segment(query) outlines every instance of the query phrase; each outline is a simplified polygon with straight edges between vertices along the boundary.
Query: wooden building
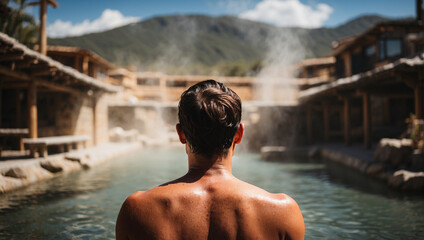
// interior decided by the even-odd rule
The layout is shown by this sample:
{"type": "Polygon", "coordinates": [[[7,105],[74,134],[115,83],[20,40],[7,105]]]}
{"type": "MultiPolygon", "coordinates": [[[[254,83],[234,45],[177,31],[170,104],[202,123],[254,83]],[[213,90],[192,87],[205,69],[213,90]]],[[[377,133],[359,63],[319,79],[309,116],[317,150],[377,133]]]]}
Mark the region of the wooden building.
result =
{"type": "MultiPolygon", "coordinates": [[[[33,138],[52,136],[73,135],[88,135],[91,139],[88,144],[94,144],[108,141],[107,110],[108,101],[118,92],[123,89],[98,79],[104,68],[111,67],[105,62],[102,67],[97,68],[93,62],[100,62],[96,57],[85,52],[72,53],[59,55],[58,50],[53,47],[49,48],[49,54],[62,60],[64,64],[30,49],[5,34],[0,33],[0,128],[8,130],[15,129],[24,129],[28,133],[26,137],[33,138]],[[75,70],[74,67],[80,71],[75,70]]],[[[65,52],[62,47],[61,53],[65,52]]],[[[14,147],[9,145],[4,147],[14,147]]]]}
{"type": "Polygon", "coordinates": [[[335,58],[331,56],[329,57],[308,59],[304,60],[297,65],[298,71],[298,76],[297,80],[300,91],[301,90],[321,85],[335,80],[335,58]]]}
{"type": "Polygon", "coordinates": [[[47,56],[48,56],[64,65],[71,67],[84,74],[103,82],[114,83],[114,79],[109,79],[109,72],[115,69],[114,65],[98,55],[93,52],[88,50],[75,47],[61,46],[47,46],[47,56]]]}
{"type": "Polygon", "coordinates": [[[321,85],[303,89],[299,94],[299,98],[305,109],[308,141],[313,142],[318,139],[328,141],[335,139],[344,139],[346,144],[361,140],[366,148],[370,148],[373,140],[377,140],[383,137],[398,137],[406,128],[405,119],[414,113],[417,118],[423,118],[424,51],[424,41],[422,20],[398,20],[379,23],[361,35],[348,38],[334,44],[335,70],[334,80],[321,85]]]}
{"type": "Polygon", "coordinates": [[[178,101],[183,91],[198,82],[209,79],[213,79],[222,82],[239,94],[240,98],[244,101],[249,101],[253,99],[253,94],[254,88],[257,83],[257,79],[250,77],[233,77],[215,76],[193,75],[169,75],[158,72],[140,72],[137,77],[137,87],[134,91],[134,95],[140,100],[152,100],[166,102],[173,102],[178,101]]]}

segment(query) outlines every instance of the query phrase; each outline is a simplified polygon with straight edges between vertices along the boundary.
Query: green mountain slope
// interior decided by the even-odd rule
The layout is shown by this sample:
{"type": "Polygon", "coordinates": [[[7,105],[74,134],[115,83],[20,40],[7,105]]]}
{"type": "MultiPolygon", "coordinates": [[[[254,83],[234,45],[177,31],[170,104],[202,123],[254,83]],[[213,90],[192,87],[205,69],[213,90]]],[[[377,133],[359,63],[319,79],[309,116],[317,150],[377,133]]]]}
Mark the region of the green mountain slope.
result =
{"type": "Polygon", "coordinates": [[[269,47],[275,43],[269,43],[270,36],[274,36],[274,42],[277,33],[288,38],[299,39],[306,52],[305,57],[321,57],[331,53],[331,42],[337,39],[362,32],[384,18],[377,16],[362,16],[335,28],[304,29],[296,28],[280,28],[262,23],[245,20],[230,16],[212,17],[201,15],[176,15],[153,18],[107,31],[80,36],[57,39],[49,39],[49,45],[56,45],[75,46],[92,50],[106,59],[119,65],[135,65],[140,70],[161,70],[167,72],[181,72],[181,68],[190,73],[209,73],[226,65],[236,62],[246,65],[262,60],[269,51],[269,47]]]}

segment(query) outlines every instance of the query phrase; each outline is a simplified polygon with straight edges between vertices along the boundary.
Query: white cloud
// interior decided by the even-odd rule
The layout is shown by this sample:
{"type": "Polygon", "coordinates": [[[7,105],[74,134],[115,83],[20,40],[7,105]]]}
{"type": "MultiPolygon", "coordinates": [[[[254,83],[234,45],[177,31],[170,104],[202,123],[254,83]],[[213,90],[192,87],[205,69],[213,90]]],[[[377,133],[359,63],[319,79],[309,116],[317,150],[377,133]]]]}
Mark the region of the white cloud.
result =
{"type": "Polygon", "coordinates": [[[219,0],[218,3],[218,7],[225,10],[226,13],[232,14],[236,13],[237,14],[241,12],[243,12],[254,6],[253,0],[219,0]]]}
{"type": "Polygon", "coordinates": [[[47,33],[49,37],[56,37],[77,36],[89,33],[103,31],[125,25],[131,23],[139,21],[141,19],[138,17],[127,17],[122,15],[122,13],[117,10],[105,9],[99,18],[92,21],[86,20],[80,23],[72,24],[72,22],[68,21],[57,20],[52,24],[47,27],[47,33]]]}
{"type": "Polygon", "coordinates": [[[257,4],[254,9],[243,12],[239,15],[240,18],[249,19],[249,20],[265,22],[271,24],[279,26],[312,28],[321,27],[323,24],[329,17],[333,10],[329,5],[321,3],[317,4],[315,8],[303,4],[298,0],[263,0],[257,4]]]}

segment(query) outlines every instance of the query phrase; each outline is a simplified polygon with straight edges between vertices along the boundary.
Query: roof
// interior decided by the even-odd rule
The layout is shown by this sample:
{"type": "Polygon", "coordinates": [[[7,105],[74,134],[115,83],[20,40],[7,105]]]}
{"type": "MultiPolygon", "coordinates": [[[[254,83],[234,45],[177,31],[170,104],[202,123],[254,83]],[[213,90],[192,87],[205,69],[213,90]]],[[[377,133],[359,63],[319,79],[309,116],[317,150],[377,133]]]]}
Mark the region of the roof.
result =
{"type": "Polygon", "coordinates": [[[314,58],[306,59],[300,62],[299,65],[303,67],[318,65],[328,65],[335,64],[335,58],[333,57],[325,57],[323,58],[314,58]]]}
{"type": "Polygon", "coordinates": [[[400,20],[396,20],[384,21],[376,23],[375,25],[360,35],[347,37],[339,40],[333,43],[333,47],[334,45],[335,47],[333,50],[333,54],[334,56],[353,46],[362,41],[368,36],[372,34],[379,33],[382,27],[389,26],[397,26],[401,27],[412,26],[420,27],[422,28],[416,20],[408,19],[402,19],[400,20]]]}
{"type": "Polygon", "coordinates": [[[299,100],[303,102],[316,97],[325,95],[331,93],[336,90],[341,90],[358,86],[362,84],[366,84],[373,80],[377,80],[377,76],[394,70],[403,67],[410,67],[424,66],[424,53],[421,54],[413,58],[401,58],[396,61],[368,71],[350,76],[351,77],[341,78],[327,84],[322,85],[304,90],[299,92],[299,100]]]}
{"type": "Polygon", "coordinates": [[[45,81],[51,85],[55,85],[58,87],[80,87],[88,89],[96,89],[108,92],[114,92],[121,91],[123,87],[115,86],[105,83],[81,73],[75,69],[64,65],[59,62],[28,48],[24,45],[20,43],[15,39],[10,37],[4,33],[0,33],[0,50],[3,56],[9,55],[11,59],[17,58],[13,60],[15,64],[22,63],[22,67],[17,70],[11,70],[2,66],[0,66],[3,73],[8,71],[13,73],[9,74],[25,80],[38,79],[48,79],[48,77],[56,76],[60,76],[63,78],[74,79],[71,83],[66,84],[52,81],[45,81]],[[41,77],[34,77],[29,66],[34,65],[40,66],[38,70],[51,70],[51,73],[43,78],[41,77]],[[30,65],[25,69],[25,63],[30,65]]]}
{"type": "Polygon", "coordinates": [[[103,58],[97,54],[89,50],[76,47],[66,46],[61,46],[49,45],[47,48],[47,54],[52,53],[60,54],[63,53],[71,54],[75,55],[79,54],[80,55],[87,56],[91,57],[94,61],[110,68],[115,68],[115,66],[111,63],[103,58]]]}

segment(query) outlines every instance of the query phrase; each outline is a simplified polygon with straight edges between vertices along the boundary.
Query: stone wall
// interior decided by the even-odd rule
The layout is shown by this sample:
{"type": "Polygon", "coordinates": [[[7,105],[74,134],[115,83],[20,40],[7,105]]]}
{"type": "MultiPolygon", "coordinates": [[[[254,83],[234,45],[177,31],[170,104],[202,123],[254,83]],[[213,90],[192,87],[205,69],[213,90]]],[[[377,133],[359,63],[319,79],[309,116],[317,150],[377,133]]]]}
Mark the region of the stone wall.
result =
{"type": "Polygon", "coordinates": [[[54,116],[54,125],[39,128],[39,137],[70,135],[86,135],[90,137],[90,141],[88,141],[88,145],[93,145],[95,141],[97,144],[107,142],[109,141],[108,134],[108,105],[116,99],[116,95],[103,93],[97,96],[97,103],[95,108],[96,118],[96,136],[94,136],[94,123],[93,108],[94,104],[93,97],[89,96],[74,95],[63,93],[55,93],[54,102],[51,106],[38,106],[38,108],[47,108],[54,116]]]}

